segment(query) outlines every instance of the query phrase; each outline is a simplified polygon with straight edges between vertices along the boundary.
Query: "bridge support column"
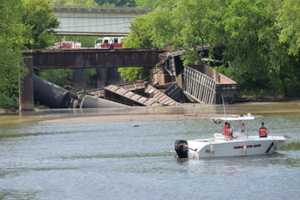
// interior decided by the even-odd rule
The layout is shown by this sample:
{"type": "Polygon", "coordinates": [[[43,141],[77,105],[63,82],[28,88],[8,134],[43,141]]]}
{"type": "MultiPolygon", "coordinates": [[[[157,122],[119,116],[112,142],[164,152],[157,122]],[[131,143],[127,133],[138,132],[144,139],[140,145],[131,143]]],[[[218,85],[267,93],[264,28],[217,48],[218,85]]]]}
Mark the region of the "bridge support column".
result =
{"type": "Polygon", "coordinates": [[[108,77],[107,79],[108,73],[106,72],[108,72],[107,68],[102,68],[98,67],[97,69],[96,67],[97,79],[97,88],[104,88],[107,84],[107,83],[108,77]]]}
{"type": "Polygon", "coordinates": [[[24,62],[24,72],[20,74],[20,80],[19,85],[20,83],[19,90],[19,110],[20,112],[29,111],[33,111],[34,107],[33,87],[33,82],[32,78],[33,70],[33,60],[32,56],[27,56],[23,58],[24,62]]]}

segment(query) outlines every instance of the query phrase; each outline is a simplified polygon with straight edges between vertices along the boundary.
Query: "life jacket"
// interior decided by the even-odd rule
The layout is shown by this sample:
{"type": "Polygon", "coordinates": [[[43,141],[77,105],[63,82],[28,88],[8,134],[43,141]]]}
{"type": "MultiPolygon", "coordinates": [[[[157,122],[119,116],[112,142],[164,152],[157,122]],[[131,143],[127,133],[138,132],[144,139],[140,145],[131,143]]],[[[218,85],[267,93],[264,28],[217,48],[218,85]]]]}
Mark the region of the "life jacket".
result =
{"type": "Polygon", "coordinates": [[[267,133],[268,135],[267,130],[265,127],[261,127],[260,129],[259,127],[259,136],[262,137],[267,137],[267,133]]]}
{"type": "Polygon", "coordinates": [[[227,137],[231,137],[230,128],[228,126],[224,126],[223,133],[224,131],[224,136],[227,137]]]}

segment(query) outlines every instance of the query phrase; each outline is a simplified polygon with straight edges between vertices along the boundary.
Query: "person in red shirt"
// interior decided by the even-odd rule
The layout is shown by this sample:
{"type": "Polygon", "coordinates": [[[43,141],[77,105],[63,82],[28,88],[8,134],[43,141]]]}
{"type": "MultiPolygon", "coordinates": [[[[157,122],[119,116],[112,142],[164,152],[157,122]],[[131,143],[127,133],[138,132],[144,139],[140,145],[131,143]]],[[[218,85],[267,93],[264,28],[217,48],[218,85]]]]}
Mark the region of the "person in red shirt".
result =
{"type": "Polygon", "coordinates": [[[230,123],[226,122],[225,122],[224,126],[223,133],[225,137],[225,138],[232,139],[233,134],[232,127],[231,129],[230,123]]]}
{"type": "Polygon", "coordinates": [[[225,122],[224,125],[223,130],[223,134],[224,136],[228,135],[228,122],[225,122]]]}
{"type": "Polygon", "coordinates": [[[261,126],[259,129],[259,136],[262,137],[267,137],[268,135],[268,130],[264,125],[264,121],[263,123],[262,121],[261,126]]]}

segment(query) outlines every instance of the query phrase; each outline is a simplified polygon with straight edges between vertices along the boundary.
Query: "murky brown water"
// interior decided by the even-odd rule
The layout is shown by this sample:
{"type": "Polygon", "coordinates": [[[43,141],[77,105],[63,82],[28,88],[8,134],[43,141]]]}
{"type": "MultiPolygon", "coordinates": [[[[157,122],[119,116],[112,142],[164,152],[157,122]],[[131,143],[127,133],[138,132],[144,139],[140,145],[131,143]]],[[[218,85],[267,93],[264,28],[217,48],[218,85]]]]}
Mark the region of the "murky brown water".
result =
{"type": "Polygon", "coordinates": [[[233,158],[210,160],[196,160],[180,163],[174,158],[173,149],[173,144],[176,139],[183,138],[189,139],[210,137],[218,128],[206,118],[212,115],[224,113],[222,107],[190,105],[185,107],[173,108],[164,107],[147,109],[146,108],[123,110],[59,111],[44,111],[32,116],[0,116],[0,199],[70,199],[74,200],[82,199],[198,199],[297,199],[300,195],[300,106],[298,102],[290,103],[250,104],[227,106],[226,113],[244,113],[251,112],[259,115],[257,120],[247,124],[251,134],[257,134],[257,128],[261,120],[265,122],[273,135],[285,135],[289,137],[289,141],[294,143],[293,148],[287,147],[278,154],[267,157],[233,158]]]}

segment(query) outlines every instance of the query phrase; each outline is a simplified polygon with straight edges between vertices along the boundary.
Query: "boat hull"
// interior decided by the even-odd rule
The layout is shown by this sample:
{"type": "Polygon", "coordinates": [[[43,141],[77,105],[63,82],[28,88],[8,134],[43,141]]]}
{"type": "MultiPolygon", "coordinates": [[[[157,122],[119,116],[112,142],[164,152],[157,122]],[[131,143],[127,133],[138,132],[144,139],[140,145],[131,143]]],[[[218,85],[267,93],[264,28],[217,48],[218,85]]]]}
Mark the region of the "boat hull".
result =
{"type": "Polygon", "coordinates": [[[188,148],[187,157],[194,159],[201,158],[226,157],[244,156],[261,155],[271,154],[275,152],[281,144],[283,144],[286,139],[282,136],[270,136],[265,138],[261,138],[257,136],[251,136],[247,137],[242,137],[230,140],[222,139],[215,139],[215,138],[200,140],[187,140],[187,150],[188,148]]]}

